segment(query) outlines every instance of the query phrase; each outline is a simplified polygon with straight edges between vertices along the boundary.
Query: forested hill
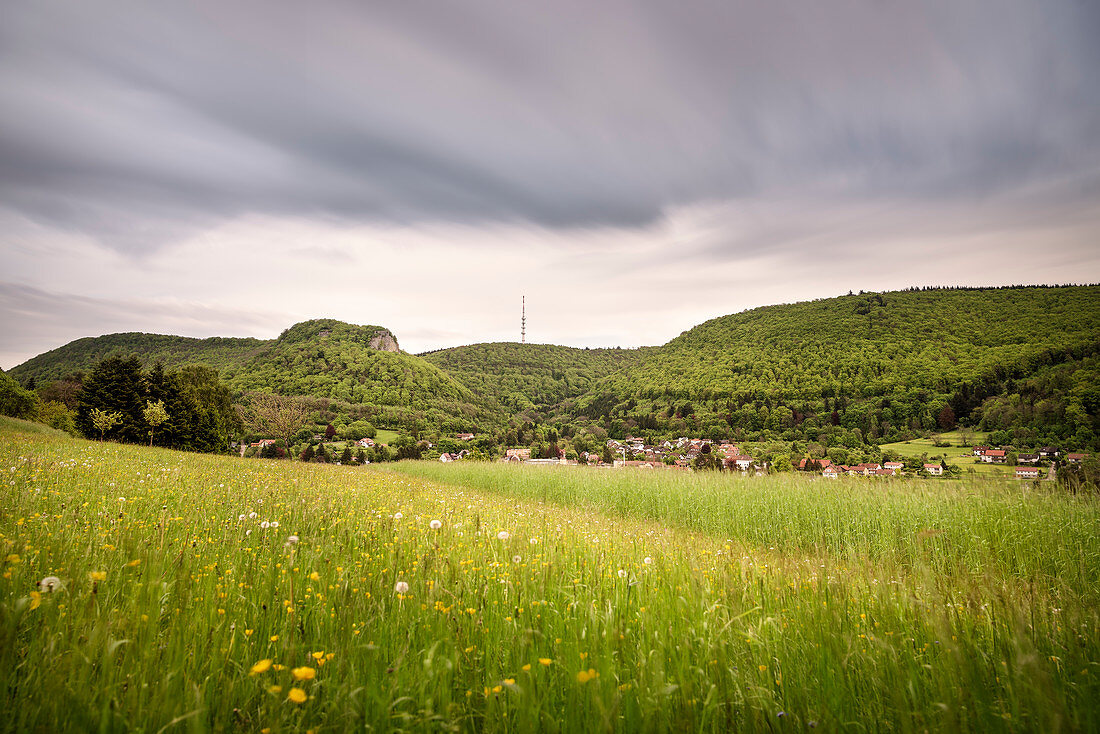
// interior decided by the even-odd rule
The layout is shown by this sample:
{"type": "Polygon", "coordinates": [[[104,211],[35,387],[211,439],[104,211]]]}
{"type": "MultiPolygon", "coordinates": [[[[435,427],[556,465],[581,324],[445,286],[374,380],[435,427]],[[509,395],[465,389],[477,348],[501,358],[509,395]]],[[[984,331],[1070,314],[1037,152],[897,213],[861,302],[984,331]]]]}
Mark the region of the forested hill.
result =
{"type": "Polygon", "coordinates": [[[91,369],[101,358],[114,355],[137,355],[146,366],[159,362],[170,367],[199,362],[216,368],[234,391],[267,390],[289,395],[305,395],[330,401],[332,412],[370,420],[382,425],[417,430],[432,427],[448,431],[488,430],[502,425],[502,417],[483,400],[442,370],[423,359],[397,351],[397,342],[388,330],[378,326],[357,326],[326,318],[298,323],[273,340],[220,338],[202,339],[146,334],[117,334],[78,340],[11,369],[10,374],[24,384],[32,377],[39,383],[91,369]]]}
{"type": "Polygon", "coordinates": [[[634,363],[650,349],[585,349],[543,344],[505,343],[477,344],[432,352],[421,355],[428,361],[446,371],[476,393],[491,399],[511,413],[520,413],[532,410],[541,411],[588,392],[596,382],[617,370],[634,363]]]}
{"type": "Polygon", "coordinates": [[[855,295],[796,304],[765,307],[706,321],[601,382],[574,410],[574,416],[604,423],[608,428],[727,435],[732,431],[747,436],[816,440],[819,436],[853,442],[898,436],[909,430],[927,430],[964,420],[989,429],[1027,429],[1039,437],[1093,445],[1100,430],[1100,286],[955,290],[934,289],[855,295]]]}

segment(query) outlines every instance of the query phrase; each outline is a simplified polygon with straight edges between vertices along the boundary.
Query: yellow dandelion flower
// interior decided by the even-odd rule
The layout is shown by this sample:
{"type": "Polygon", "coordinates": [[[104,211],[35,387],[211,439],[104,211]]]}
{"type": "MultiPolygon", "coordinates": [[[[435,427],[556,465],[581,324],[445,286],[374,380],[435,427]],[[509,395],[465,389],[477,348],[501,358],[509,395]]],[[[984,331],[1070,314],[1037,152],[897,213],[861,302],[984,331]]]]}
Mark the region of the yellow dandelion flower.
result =
{"type": "Polygon", "coordinates": [[[530,665],[532,664],[526,664],[522,666],[522,670],[525,671],[530,671],[532,666],[530,665]]]}
{"type": "Polygon", "coordinates": [[[137,566],[140,565],[141,561],[140,559],[134,559],[126,564],[127,567],[131,567],[132,568],[137,566]]]}
{"type": "Polygon", "coordinates": [[[107,573],[104,571],[95,571],[89,573],[89,579],[94,582],[101,582],[105,581],[107,577],[107,573]]]}
{"type": "Polygon", "coordinates": [[[267,688],[269,693],[274,694],[279,694],[283,690],[281,685],[272,685],[267,688]]]}
{"type": "Polygon", "coordinates": [[[596,678],[600,674],[594,669],[590,668],[586,671],[584,670],[577,672],[577,681],[582,684],[586,683],[596,678]]]}
{"type": "Polygon", "coordinates": [[[250,675],[256,675],[261,674],[267,671],[271,668],[273,662],[272,659],[262,659],[254,664],[249,670],[250,675]]]}
{"type": "Polygon", "coordinates": [[[42,594],[37,591],[31,591],[30,594],[30,610],[34,610],[38,608],[41,604],[42,594]]]}
{"type": "Polygon", "coordinates": [[[503,690],[501,685],[497,685],[492,688],[492,692],[495,693],[499,693],[503,690]]]}
{"type": "Polygon", "coordinates": [[[511,678],[506,678],[508,679],[504,679],[503,683],[504,685],[513,686],[515,685],[515,679],[511,678]]]}
{"type": "Polygon", "coordinates": [[[539,658],[538,662],[543,666],[550,666],[552,662],[552,659],[548,658],[539,658]]]}
{"type": "Polygon", "coordinates": [[[288,693],[287,700],[288,700],[296,704],[301,704],[305,702],[308,697],[305,691],[301,688],[293,687],[288,693]]]}
{"type": "Polygon", "coordinates": [[[272,642],[278,641],[279,637],[277,634],[275,635],[270,636],[269,640],[272,642]]]}
{"type": "Polygon", "coordinates": [[[304,666],[292,669],[292,674],[295,680],[311,680],[315,678],[317,672],[315,668],[304,666]]]}

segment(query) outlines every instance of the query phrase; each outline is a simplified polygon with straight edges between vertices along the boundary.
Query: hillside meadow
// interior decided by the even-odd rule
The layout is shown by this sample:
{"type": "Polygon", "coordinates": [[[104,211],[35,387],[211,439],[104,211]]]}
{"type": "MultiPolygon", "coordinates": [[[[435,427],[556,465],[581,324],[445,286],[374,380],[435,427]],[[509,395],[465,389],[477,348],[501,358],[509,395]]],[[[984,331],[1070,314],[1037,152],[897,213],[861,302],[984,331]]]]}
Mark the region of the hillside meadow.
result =
{"type": "Polygon", "coordinates": [[[528,731],[801,731],[807,729],[909,731],[1068,731],[1100,729],[1100,505],[1093,496],[1064,496],[1024,483],[835,483],[714,476],[404,464],[382,470],[222,457],[76,440],[4,420],[0,427],[0,681],[3,731],[528,731]]]}

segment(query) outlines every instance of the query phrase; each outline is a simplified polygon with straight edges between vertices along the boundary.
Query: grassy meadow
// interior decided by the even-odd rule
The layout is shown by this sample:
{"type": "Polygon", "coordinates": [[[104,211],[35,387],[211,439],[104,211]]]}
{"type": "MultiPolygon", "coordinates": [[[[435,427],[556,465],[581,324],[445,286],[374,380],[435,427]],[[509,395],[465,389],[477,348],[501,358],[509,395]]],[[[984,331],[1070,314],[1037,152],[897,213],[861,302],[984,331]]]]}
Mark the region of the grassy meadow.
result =
{"type": "Polygon", "coordinates": [[[740,480],[713,475],[462,464],[401,463],[378,469],[218,457],[70,439],[6,420],[0,430],[0,680],[4,731],[669,731],[1067,731],[1100,729],[1100,503],[1092,496],[1066,497],[1027,483],[812,481],[797,477],[740,480]]]}

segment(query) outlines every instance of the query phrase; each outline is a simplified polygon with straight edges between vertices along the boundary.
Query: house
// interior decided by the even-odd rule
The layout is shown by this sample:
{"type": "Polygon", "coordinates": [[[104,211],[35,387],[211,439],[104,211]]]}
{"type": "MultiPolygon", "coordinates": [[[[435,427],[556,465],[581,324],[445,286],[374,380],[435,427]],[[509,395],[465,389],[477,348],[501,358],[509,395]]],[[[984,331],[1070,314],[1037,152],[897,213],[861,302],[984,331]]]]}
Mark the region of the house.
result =
{"type": "Polygon", "coordinates": [[[1039,460],[1039,454],[1019,454],[1017,458],[1017,462],[1021,464],[1037,464],[1039,460]]]}
{"type": "Polygon", "coordinates": [[[875,470],[874,475],[879,476],[893,476],[897,473],[894,469],[886,468],[882,468],[875,470]]]}
{"type": "Polygon", "coordinates": [[[1006,459],[1006,452],[1002,449],[991,449],[986,451],[981,455],[980,459],[982,463],[1004,463],[1006,459]]]}
{"type": "Polygon", "coordinates": [[[249,447],[256,448],[263,448],[276,443],[276,439],[262,439],[257,442],[251,443],[249,447]]]}
{"type": "Polygon", "coordinates": [[[901,473],[904,469],[904,464],[901,462],[884,462],[883,468],[892,470],[896,473],[901,473]]]}
{"type": "Polygon", "coordinates": [[[524,461],[531,458],[531,448],[509,448],[506,451],[505,459],[509,459],[515,457],[517,460],[524,461]]]}
{"type": "Polygon", "coordinates": [[[455,435],[458,440],[467,441],[473,440],[475,438],[475,434],[471,433],[459,433],[455,435]]]}
{"type": "Polygon", "coordinates": [[[372,439],[368,438],[362,438],[356,444],[362,448],[370,448],[374,447],[375,443],[372,439]]]}
{"type": "Polygon", "coordinates": [[[923,464],[923,469],[929,474],[935,476],[940,476],[943,472],[943,467],[939,464],[929,464],[925,463],[927,464],[923,464]]]}
{"type": "Polygon", "coordinates": [[[990,448],[987,446],[975,446],[972,450],[972,455],[976,457],[982,456],[990,448]]]}
{"type": "Polygon", "coordinates": [[[1040,469],[1037,467],[1017,467],[1015,471],[1015,477],[1022,479],[1038,479],[1040,475],[1040,469]]]}
{"type": "Polygon", "coordinates": [[[878,463],[862,463],[857,466],[865,471],[863,472],[868,475],[872,474],[882,468],[878,463]]]}
{"type": "Polygon", "coordinates": [[[737,455],[729,459],[739,470],[746,471],[750,468],[754,460],[751,456],[737,455]]]}
{"type": "Polygon", "coordinates": [[[1057,457],[1061,452],[1055,447],[1044,447],[1040,449],[1039,453],[1042,458],[1046,458],[1057,457]]]}
{"type": "Polygon", "coordinates": [[[1083,453],[1067,453],[1066,458],[1067,462],[1071,464],[1080,464],[1086,457],[1087,459],[1087,454],[1083,453]]]}
{"type": "Polygon", "coordinates": [[[826,478],[836,479],[839,475],[837,468],[832,466],[829,466],[822,470],[822,476],[826,478]]]}
{"type": "Polygon", "coordinates": [[[446,453],[442,453],[439,457],[439,461],[445,463],[455,461],[455,458],[450,454],[446,453]]]}
{"type": "Polygon", "coordinates": [[[821,459],[803,458],[798,465],[799,470],[806,470],[807,465],[816,461],[819,469],[824,469],[833,465],[830,459],[823,458],[821,459]]]}

